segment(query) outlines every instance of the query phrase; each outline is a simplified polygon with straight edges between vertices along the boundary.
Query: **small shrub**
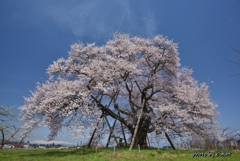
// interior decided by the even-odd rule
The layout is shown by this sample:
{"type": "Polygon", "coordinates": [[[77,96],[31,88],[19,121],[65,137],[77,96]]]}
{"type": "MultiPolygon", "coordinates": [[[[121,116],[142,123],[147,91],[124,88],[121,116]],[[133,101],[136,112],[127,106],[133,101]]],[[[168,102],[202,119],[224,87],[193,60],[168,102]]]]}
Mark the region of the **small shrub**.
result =
{"type": "Polygon", "coordinates": [[[150,153],[149,156],[154,157],[156,155],[154,153],[150,153]]]}
{"type": "Polygon", "coordinates": [[[163,154],[163,152],[159,150],[156,152],[159,154],[163,154]]]}

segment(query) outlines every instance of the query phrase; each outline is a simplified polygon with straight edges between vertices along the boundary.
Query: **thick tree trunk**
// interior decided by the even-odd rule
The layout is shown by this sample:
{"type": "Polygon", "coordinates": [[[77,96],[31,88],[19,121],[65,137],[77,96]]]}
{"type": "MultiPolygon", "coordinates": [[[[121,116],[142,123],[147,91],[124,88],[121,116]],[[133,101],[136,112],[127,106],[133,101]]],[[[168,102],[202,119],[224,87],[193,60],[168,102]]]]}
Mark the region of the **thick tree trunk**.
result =
{"type": "MultiPolygon", "coordinates": [[[[147,134],[143,134],[145,135],[140,138],[139,139],[137,144],[141,146],[142,147],[148,147],[147,140],[147,134]]],[[[140,137],[140,136],[139,135],[139,137],[140,137]]]]}
{"type": "MultiPolygon", "coordinates": [[[[134,146],[140,145],[142,147],[148,147],[147,138],[147,131],[145,130],[146,131],[141,130],[141,126],[140,125],[138,132],[136,134],[135,139],[133,144],[132,142],[130,143],[134,146]]],[[[133,134],[132,135],[133,137],[133,134]]]]}

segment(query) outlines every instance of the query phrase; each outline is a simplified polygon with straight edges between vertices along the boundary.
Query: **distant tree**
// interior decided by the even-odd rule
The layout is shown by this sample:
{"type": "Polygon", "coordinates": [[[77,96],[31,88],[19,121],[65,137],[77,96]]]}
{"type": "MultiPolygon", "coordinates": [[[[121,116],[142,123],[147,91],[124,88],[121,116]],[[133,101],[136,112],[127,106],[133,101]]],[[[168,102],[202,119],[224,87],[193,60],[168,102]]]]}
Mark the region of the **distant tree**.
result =
{"type": "Polygon", "coordinates": [[[18,128],[14,125],[10,124],[11,121],[17,121],[16,117],[11,113],[11,108],[7,108],[7,107],[0,106],[0,117],[1,115],[0,122],[0,129],[1,145],[1,150],[7,141],[8,142],[15,137],[15,135],[21,130],[18,128]]]}
{"type": "Polygon", "coordinates": [[[131,137],[130,151],[135,143],[143,146],[147,146],[147,134],[157,130],[163,133],[171,144],[171,135],[190,135],[194,134],[203,136],[211,127],[216,113],[214,110],[218,106],[211,101],[206,83],[199,84],[191,75],[193,71],[187,68],[180,68],[180,64],[178,54],[178,46],[170,40],[160,35],[152,39],[147,39],[139,37],[131,37],[127,34],[115,34],[113,40],[109,40],[106,45],[98,47],[93,44],[89,44],[85,46],[82,44],[72,44],[68,59],[60,58],[47,68],[49,79],[43,84],[38,83],[35,92],[31,92],[31,96],[25,99],[25,104],[20,109],[20,114],[25,123],[24,128],[34,129],[38,124],[48,125],[51,131],[48,137],[50,141],[55,138],[62,127],[66,127],[74,133],[78,137],[88,129],[94,130],[91,139],[94,138],[95,131],[100,134],[107,128],[112,129],[107,119],[113,119],[118,121],[124,128],[128,130],[131,137]],[[109,126],[100,126],[100,124],[105,124],[109,126]]]}
{"type": "MultiPolygon", "coordinates": [[[[0,107],[0,115],[1,117],[5,117],[5,119],[10,120],[16,120],[16,117],[12,114],[11,109],[13,108],[9,108],[1,106],[0,107]]],[[[1,121],[4,121],[2,118],[1,121]]]]}
{"type": "MultiPolygon", "coordinates": [[[[227,60],[227,61],[239,66],[240,66],[240,62],[233,61],[231,60],[227,60]]],[[[240,51],[236,49],[231,46],[229,47],[234,50],[236,52],[240,54],[240,51]]],[[[236,75],[231,75],[234,76],[239,76],[240,74],[234,74],[236,75]]]]}
{"type": "Polygon", "coordinates": [[[240,134],[240,130],[238,129],[234,129],[230,127],[224,128],[220,128],[220,125],[217,123],[215,123],[215,126],[210,130],[208,134],[203,137],[205,144],[205,148],[209,149],[213,148],[213,145],[216,148],[222,148],[226,145],[225,144],[229,142],[229,140],[233,139],[237,140],[237,136],[240,134]]]}
{"type": "MultiPolygon", "coordinates": [[[[239,138],[240,134],[240,129],[234,129],[230,127],[226,127],[228,128],[223,128],[221,131],[221,136],[225,138],[224,141],[225,144],[229,144],[229,141],[233,140],[236,141],[240,141],[240,136],[239,138]]],[[[219,144],[219,142],[216,143],[219,144]]]]}

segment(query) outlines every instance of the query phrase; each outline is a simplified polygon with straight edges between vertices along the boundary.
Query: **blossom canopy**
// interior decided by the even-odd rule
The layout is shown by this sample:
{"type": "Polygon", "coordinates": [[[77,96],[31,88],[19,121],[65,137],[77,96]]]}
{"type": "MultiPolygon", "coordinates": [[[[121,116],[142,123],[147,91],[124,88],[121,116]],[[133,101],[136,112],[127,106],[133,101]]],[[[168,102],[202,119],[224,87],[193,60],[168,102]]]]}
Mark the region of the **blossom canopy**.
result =
{"type": "Polygon", "coordinates": [[[137,142],[141,144],[146,143],[146,134],[158,131],[166,132],[173,135],[190,135],[194,134],[201,135],[207,134],[213,123],[216,115],[215,108],[218,106],[211,101],[208,87],[205,83],[199,84],[191,75],[193,71],[185,67],[180,69],[180,62],[177,44],[163,36],[159,35],[151,39],[142,38],[137,36],[132,37],[128,34],[114,34],[113,39],[108,41],[104,46],[96,46],[94,43],[85,45],[81,43],[71,45],[71,49],[67,59],[61,58],[51,64],[47,70],[48,80],[44,83],[38,83],[35,91],[31,93],[30,97],[25,98],[25,104],[20,108],[21,112],[20,114],[25,123],[24,127],[27,129],[33,129],[39,124],[50,126],[49,140],[53,139],[64,126],[73,132],[78,137],[88,129],[94,129],[98,122],[105,123],[104,117],[108,117],[118,121],[128,130],[130,135],[133,135],[141,108],[143,111],[137,133],[138,138],[137,142]]]}

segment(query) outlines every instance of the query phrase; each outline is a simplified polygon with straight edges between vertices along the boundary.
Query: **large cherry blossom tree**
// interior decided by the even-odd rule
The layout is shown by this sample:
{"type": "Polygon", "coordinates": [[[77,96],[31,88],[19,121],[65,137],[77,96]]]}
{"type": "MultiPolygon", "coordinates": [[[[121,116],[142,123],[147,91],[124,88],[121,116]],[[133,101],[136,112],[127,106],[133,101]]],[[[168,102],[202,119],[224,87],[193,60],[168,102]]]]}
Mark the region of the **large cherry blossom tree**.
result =
{"type": "Polygon", "coordinates": [[[192,70],[185,68],[180,68],[180,62],[177,44],[163,36],[159,35],[152,39],[141,38],[137,36],[133,37],[127,34],[114,34],[114,38],[102,46],[96,46],[94,43],[85,45],[80,43],[71,45],[71,49],[67,59],[61,58],[51,64],[47,70],[49,78],[45,83],[38,83],[34,92],[32,92],[30,97],[25,98],[25,104],[20,108],[22,120],[26,121],[24,129],[33,129],[39,124],[49,126],[50,131],[49,140],[54,139],[62,127],[66,127],[74,133],[78,137],[83,134],[88,130],[94,130],[99,124],[107,121],[107,117],[118,121],[130,134],[132,138],[132,144],[146,145],[147,134],[158,131],[164,133],[168,136],[168,134],[181,135],[205,135],[211,127],[216,115],[215,108],[218,106],[211,101],[208,86],[204,83],[200,84],[191,76],[192,70]]]}

